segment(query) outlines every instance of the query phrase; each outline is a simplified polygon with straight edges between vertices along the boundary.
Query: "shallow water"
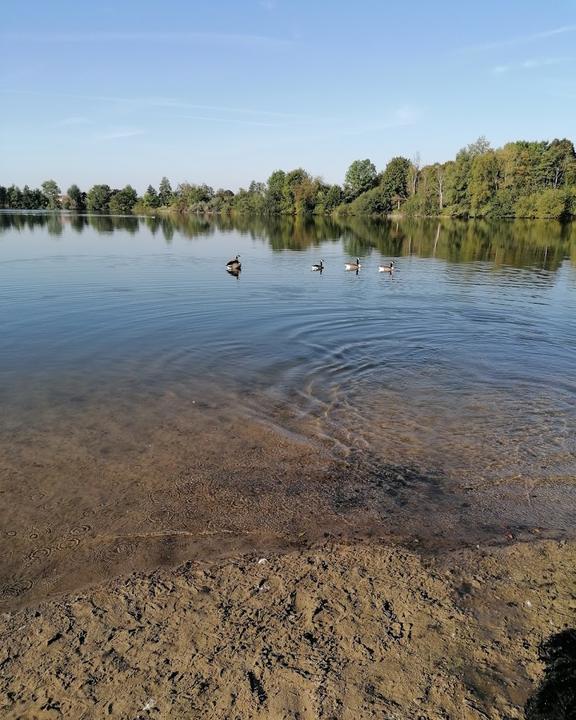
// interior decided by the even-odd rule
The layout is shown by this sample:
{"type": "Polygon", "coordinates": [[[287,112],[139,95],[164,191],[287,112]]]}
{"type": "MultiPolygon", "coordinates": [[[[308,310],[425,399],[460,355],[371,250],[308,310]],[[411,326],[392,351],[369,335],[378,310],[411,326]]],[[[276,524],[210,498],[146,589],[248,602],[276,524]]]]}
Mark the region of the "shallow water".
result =
{"type": "MultiPolygon", "coordinates": [[[[0,514],[7,550],[3,567],[4,588],[13,588],[35,573],[46,585],[64,570],[56,564],[38,563],[38,552],[54,562],[53,550],[84,526],[95,553],[81,557],[90,566],[105,540],[136,535],[222,533],[217,516],[227,516],[229,534],[288,538],[342,521],[351,530],[374,527],[410,538],[425,526],[430,534],[451,535],[472,541],[529,531],[559,535],[571,533],[576,505],[576,228],[553,223],[349,222],[167,220],[1,214],[0,219],[0,456],[4,504],[0,514]],[[234,503],[250,496],[254,516],[222,506],[234,488],[234,503]],[[197,485],[172,496],[174,477],[187,472],[197,485]],[[224,263],[239,252],[243,269],[237,278],[226,273],[224,263]],[[358,274],[344,271],[345,260],[359,255],[363,266],[358,274]],[[179,513],[183,501],[198,506],[193,523],[179,513]],[[378,265],[396,259],[394,276],[377,272],[378,265]],[[316,479],[302,488],[297,477],[308,472],[316,479]],[[404,474],[400,489],[389,484],[396,471],[404,474]],[[150,492],[162,512],[151,518],[150,492]],[[322,275],[310,269],[321,257],[326,267],[322,275]],[[242,453],[249,446],[259,455],[249,461],[242,453]],[[198,486],[203,471],[210,475],[208,486],[198,486]],[[259,471],[259,495],[251,487],[259,471]],[[285,498],[299,497],[292,510],[285,498]]],[[[187,557],[189,545],[174,555],[156,547],[137,568],[187,557]]]]}

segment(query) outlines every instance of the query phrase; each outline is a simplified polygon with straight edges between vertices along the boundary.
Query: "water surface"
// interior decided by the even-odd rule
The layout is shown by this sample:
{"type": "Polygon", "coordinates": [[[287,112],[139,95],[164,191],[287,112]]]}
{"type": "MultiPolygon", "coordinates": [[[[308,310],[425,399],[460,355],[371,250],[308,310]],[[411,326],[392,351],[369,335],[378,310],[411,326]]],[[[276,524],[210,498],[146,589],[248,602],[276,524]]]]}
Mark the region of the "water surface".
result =
{"type": "Polygon", "coordinates": [[[576,229],[555,223],[402,222],[258,220],[158,219],[1,214],[0,219],[0,452],[3,496],[2,529],[7,540],[3,572],[5,596],[23,595],[32,587],[68,588],[78,564],[96,568],[101,561],[103,574],[186,558],[198,536],[215,538],[209,545],[194,547],[199,556],[223,549],[226,537],[243,538],[242,547],[280,543],[316,530],[387,533],[409,540],[495,541],[524,533],[563,535],[571,532],[576,504],[576,229]],[[226,273],[225,262],[239,252],[243,266],[238,278],[226,273]],[[363,266],[357,274],[344,271],[344,262],[359,256],[363,266]],[[394,275],[378,273],[378,265],[396,259],[394,275]],[[326,268],[322,274],[310,270],[322,257],[326,268]]]}

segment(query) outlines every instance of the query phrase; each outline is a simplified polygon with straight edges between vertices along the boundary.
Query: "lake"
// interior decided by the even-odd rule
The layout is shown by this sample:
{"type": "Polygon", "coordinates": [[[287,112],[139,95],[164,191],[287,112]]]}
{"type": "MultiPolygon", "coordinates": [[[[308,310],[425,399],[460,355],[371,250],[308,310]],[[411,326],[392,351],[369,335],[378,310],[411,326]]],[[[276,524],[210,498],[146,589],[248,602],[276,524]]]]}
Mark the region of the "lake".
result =
{"type": "Polygon", "coordinates": [[[0,219],[0,479],[3,555],[0,561],[0,604],[11,607],[133,570],[308,543],[325,536],[386,537],[434,552],[446,546],[573,535],[576,491],[576,227],[546,222],[399,221],[190,218],[176,219],[2,213],[0,219]],[[224,264],[238,253],[243,267],[238,276],[228,274],[224,264]],[[345,272],[344,263],[359,256],[360,272],[345,272]],[[394,259],[394,274],[378,273],[378,266],[394,259]],[[323,273],[310,270],[322,258],[323,273]]]}

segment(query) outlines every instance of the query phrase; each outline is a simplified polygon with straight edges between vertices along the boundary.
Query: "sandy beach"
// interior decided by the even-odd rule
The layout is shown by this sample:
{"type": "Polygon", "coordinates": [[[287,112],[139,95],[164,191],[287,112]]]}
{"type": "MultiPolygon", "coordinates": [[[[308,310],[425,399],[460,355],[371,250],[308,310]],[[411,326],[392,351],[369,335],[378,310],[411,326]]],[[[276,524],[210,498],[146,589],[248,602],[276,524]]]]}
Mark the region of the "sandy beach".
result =
{"type": "Polygon", "coordinates": [[[214,718],[327,719],[388,718],[396,720],[484,719],[521,718],[527,698],[534,693],[543,674],[537,651],[540,641],[574,624],[576,608],[575,544],[537,541],[498,548],[480,547],[432,558],[402,548],[373,542],[325,544],[312,550],[238,558],[210,564],[187,563],[173,570],[134,574],[79,594],[72,594],[19,611],[3,613],[0,620],[2,717],[7,718],[214,718]]]}

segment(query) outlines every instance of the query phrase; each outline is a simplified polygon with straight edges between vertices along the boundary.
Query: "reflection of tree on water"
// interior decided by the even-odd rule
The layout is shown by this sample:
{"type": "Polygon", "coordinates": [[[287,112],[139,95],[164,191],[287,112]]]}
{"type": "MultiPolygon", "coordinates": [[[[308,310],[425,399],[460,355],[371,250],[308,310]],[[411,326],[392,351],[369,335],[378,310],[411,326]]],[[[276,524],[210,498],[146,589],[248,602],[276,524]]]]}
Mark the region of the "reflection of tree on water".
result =
{"type": "Polygon", "coordinates": [[[387,256],[415,255],[421,257],[434,257],[452,262],[490,261],[498,265],[507,265],[517,267],[535,266],[551,270],[556,270],[564,259],[576,256],[576,226],[572,223],[564,224],[546,221],[473,221],[418,219],[385,222],[356,218],[343,222],[345,249],[350,255],[365,254],[374,249],[387,256]]]}
{"type": "Polygon", "coordinates": [[[555,271],[566,258],[576,262],[576,223],[561,223],[553,221],[522,220],[506,221],[434,219],[377,220],[364,217],[343,218],[275,216],[214,216],[188,215],[144,217],[42,213],[0,213],[0,233],[12,229],[23,231],[40,227],[55,235],[60,235],[66,225],[80,233],[88,225],[98,233],[110,233],[117,229],[135,234],[142,226],[155,235],[160,231],[168,244],[176,233],[191,239],[216,233],[235,231],[252,238],[266,240],[274,251],[303,250],[329,242],[343,242],[344,252],[352,257],[369,255],[374,249],[387,258],[414,255],[421,257],[433,257],[455,263],[482,261],[492,262],[497,266],[530,267],[555,271]]]}
{"type": "Polygon", "coordinates": [[[139,229],[140,225],[138,217],[122,216],[116,216],[98,215],[94,214],[88,216],[90,226],[98,232],[103,233],[110,233],[116,230],[125,230],[134,235],[139,229]]]}
{"type": "Polygon", "coordinates": [[[88,217],[81,215],[72,215],[67,217],[71,226],[77,233],[83,232],[84,228],[88,226],[88,217]]]}

